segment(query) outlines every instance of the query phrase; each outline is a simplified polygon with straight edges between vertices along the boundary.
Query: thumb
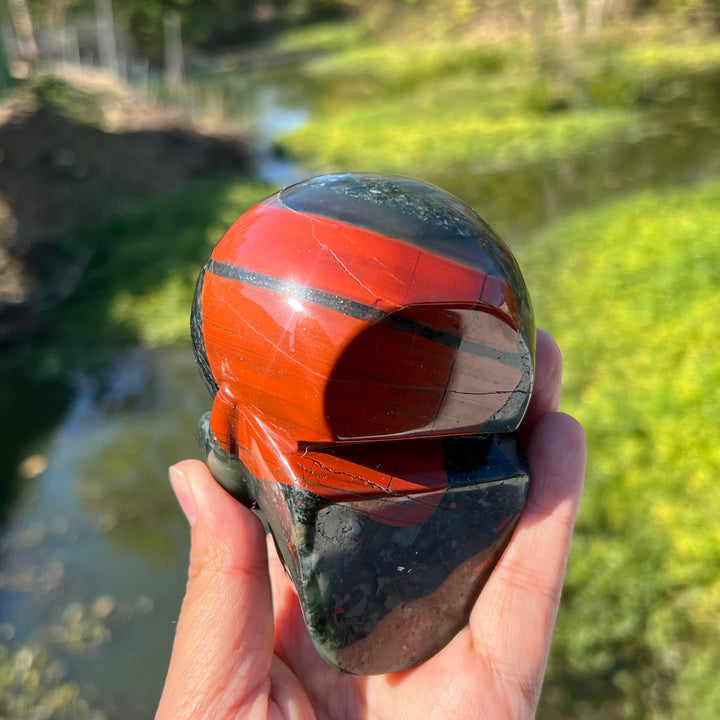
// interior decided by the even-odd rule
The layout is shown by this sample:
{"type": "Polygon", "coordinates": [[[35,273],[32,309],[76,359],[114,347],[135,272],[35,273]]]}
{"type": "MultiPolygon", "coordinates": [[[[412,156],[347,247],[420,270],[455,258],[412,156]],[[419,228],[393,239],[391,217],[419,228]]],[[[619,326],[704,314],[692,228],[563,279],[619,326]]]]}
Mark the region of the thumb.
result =
{"type": "Polygon", "coordinates": [[[262,524],[250,511],[232,498],[216,483],[205,465],[197,461],[185,461],[169,469],[171,482],[179,502],[192,527],[189,579],[179,619],[167,679],[155,720],[239,717],[252,714],[254,704],[266,705],[270,692],[270,672],[273,661],[273,617],[265,538],[262,524]]]}

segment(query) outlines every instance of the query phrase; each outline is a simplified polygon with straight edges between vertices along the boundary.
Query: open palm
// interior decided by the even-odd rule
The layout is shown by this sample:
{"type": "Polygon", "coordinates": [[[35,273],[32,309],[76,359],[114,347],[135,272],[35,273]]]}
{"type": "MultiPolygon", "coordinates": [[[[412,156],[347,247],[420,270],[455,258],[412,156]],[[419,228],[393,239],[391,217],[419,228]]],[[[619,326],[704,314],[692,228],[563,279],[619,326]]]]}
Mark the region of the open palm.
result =
{"type": "Polygon", "coordinates": [[[303,620],[297,596],[259,520],[218,486],[203,463],[188,460],[171,469],[172,484],[193,529],[188,587],[179,620],[168,676],[155,720],[258,718],[443,718],[528,718],[534,716],[543,680],[585,468],[584,432],[573,418],[557,412],[560,392],[561,360],[558,348],[548,334],[538,331],[536,386],[521,432],[531,469],[531,485],[527,503],[511,541],[474,606],[469,622],[442,651],[415,669],[381,676],[362,677],[345,674],[327,665],[314,649],[303,620]]]}

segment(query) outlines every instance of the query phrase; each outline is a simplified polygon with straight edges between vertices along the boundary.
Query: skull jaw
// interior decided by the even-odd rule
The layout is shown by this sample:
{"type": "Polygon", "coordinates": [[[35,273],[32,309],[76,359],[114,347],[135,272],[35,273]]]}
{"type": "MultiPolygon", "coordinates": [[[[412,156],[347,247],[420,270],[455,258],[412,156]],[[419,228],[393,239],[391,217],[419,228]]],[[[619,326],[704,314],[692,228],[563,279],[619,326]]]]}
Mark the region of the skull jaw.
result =
{"type": "MultiPolygon", "coordinates": [[[[495,435],[484,438],[455,438],[421,441],[433,444],[447,479],[446,486],[408,494],[386,493],[334,501],[292,484],[258,479],[216,442],[204,415],[197,433],[215,478],[245,505],[255,508],[273,536],[280,555],[298,593],[306,625],[317,650],[329,664],[349,673],[370,675],[401,671],[418,665],[443,648],[468,621],[472,607],[509,540],[523,508],[529,485],[529,472],[515,436],[495,435]]],[[[417,443],[407,442],[407,453],[416,453],[417,443]]],[[[329,468],[336,458],[329,454],[323,460],[329,468]]]]}

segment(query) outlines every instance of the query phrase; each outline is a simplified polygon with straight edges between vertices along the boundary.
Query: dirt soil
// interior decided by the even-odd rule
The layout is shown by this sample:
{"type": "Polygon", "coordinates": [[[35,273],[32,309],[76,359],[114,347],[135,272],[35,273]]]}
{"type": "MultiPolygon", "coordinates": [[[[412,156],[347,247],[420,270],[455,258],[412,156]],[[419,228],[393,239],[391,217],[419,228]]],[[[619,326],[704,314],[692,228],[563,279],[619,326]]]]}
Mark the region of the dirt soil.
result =
{"type": "Polygon", "coordinates": [[[0,352],[15,341],[31,336],[39,324],[43,311],[73,292],[89,259],[81,254],[70,256],[52,239],[67,229],[98,223],[132,203],[153,194],[177,189],[190,179],[227,172],[248,172],[252,164],[248,141],[244,136],[227,137],[204,133],[167,110],[140,104],[120,85],[104,83],[102,88],[94,87],[91,81],[63,78],[60,89],[82,92],[82,98],[93,97],[93,104],[75,103],[75,114],[30,93],[20,92],[0,103],[0,352]]]}

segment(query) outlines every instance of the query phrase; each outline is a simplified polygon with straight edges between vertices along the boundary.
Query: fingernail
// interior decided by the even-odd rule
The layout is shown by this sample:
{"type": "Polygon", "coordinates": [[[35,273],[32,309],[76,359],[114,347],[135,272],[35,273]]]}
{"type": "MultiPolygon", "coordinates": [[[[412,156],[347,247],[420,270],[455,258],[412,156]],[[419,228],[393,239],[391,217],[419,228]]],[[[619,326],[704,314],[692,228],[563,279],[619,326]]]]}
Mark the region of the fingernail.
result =
{"type": "Polygon", "coordinates": [[[191,526],[194,524],[196,516],[195,502],[190,489],[187,477],[183,471],[176,466],[169,467],[169,474],[171,485],[181,508],[191,526]]]}

